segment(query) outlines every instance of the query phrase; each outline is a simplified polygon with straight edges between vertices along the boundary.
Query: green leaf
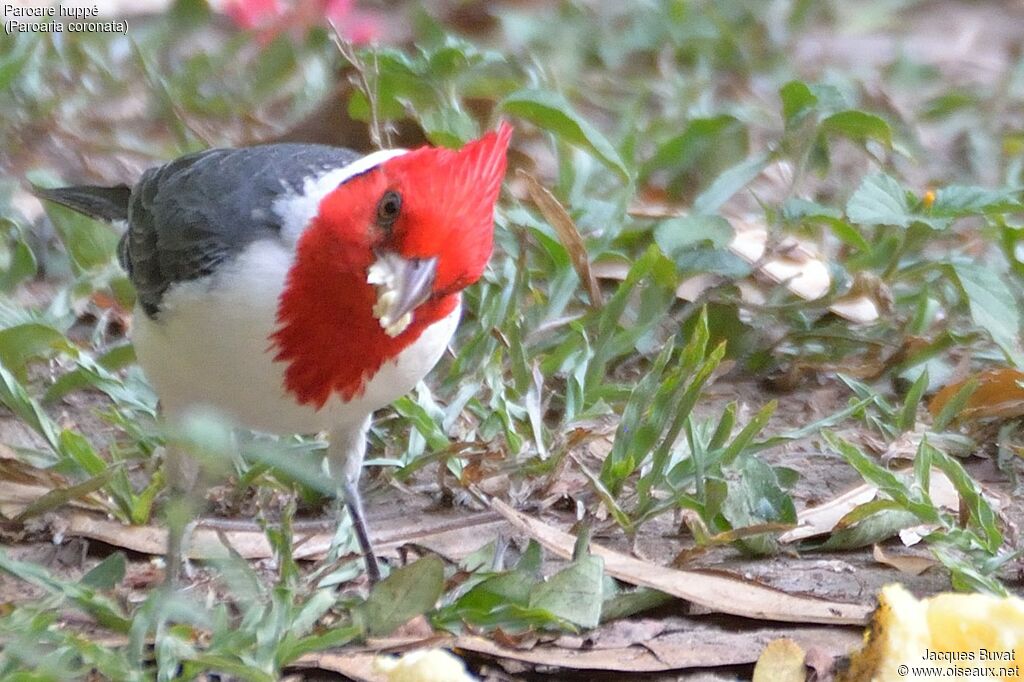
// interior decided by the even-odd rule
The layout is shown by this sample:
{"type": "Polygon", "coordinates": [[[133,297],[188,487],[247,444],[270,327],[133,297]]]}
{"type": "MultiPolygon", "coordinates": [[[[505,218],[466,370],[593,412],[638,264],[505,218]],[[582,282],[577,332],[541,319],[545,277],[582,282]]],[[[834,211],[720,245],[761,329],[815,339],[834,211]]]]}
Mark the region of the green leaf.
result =
{"type": "Polygon", "coordinates": [[[51,202],[45,202],[47,213],[58,233],[70,258],[79,271],[93,270],[109,263],[114,256],[119,236],[109,224],[94,220],[51,202]]]}
{"type": "Polygon", "coordinates": [[[90,587],[100,590],[109,590],[122,581],[126,573],[126,559],[123,552],[117,551],[106,558],[82,577],[80,582],[83,586],[90,587]]]}
{"type": "Polygon", "coordinates": [[[77,432],[65,428],[58,437],[58,453],[67,460],[75,463],[83,471],[92,476],[100,476],[109,469],[107,462],[102,459],[84,436],[77,432]]]}
{"type": "Polygon", "coordinates": [[[894,509],[890,507],[885,507],[868,516],[856,524],[834,531],[831,535],[818,549],[825,550],[853,549],[872,545],[892,537],[905,528],[911,527],[919,524],[920,520],[916,515],[903,509],[894,509]]]}
{"type": "MultiPolygon", "coordinates": [[[[741,479],[738,483],[730,486],[722,511],[734,529],[766,523],[796,523],[796,511],[792,498],[782,489],[775,471],[772,467],[754,456],[747,456],[740,462],[741,479]]],[[[777,543],[774,537],[766,534],[743,539],[739,543],[748,550],[761,554],[773,554],[777,552],[777,543]]]]}
{"type": "Polygon", "coordinates": [[[940,412],[933,420],[932,430],[937,433],[945,431],[947,427],[960,413],[966,406],[970,397],[977,389],[980,383],[978,378],[974,377],[965,383],[956,393],[953,397],[944,404],[940,412]]]}
{"type": "Polygon", "coordinates": [[[279,36],[261,50],[258,54],[250,72],[253,76],[250,83],[254,94],[259,97],[266,97],[272,94],[286,79],[292,75],[298,64],[295,43],[287,37],[279,36]]]}
{"type": "Polygon", "coordinates": [[[995,190],[974,186],[948,186],[940,189],[936,192],[934,202],[929,210],[929,214],[942,217],[958,217],[978,214],[999,213],[1017,211],[1021,210],[1021,204],[1014,199],[1016,192],[1008,190],[995,190]]]}
{"type": "Polygon", "coordinates": [[[18,522],[22,522],[30,518],[53,510],[64,505],[73,500],[80,499],[102,488],[112,479],[117,470],[116,465],[106,469],[97,475],[83,482],[71,486],[53,489],[34,500],[17,515],[14,520],[18,522]]]}
{"type": "Polygon", "coordinates": [[[102,625],[120,633],[127,633],[132,625],[132,621],[124,616],[121,605],[90,588],[77,583],[67,582],[53,576],[43,567],[33,563],[11,559],[0,547],[0,571],[4,571],[24,581],[42,588],[52,594],[59,595],[74,602],[77,606],[93,616],[102,625]]]}
{"type": "Polygon", "coordinates": [[[41,323],[28,323],[0,330],[0,363],[17,374],[22,374],[26,364],[31,360],[38,358],[46,358],[52,355],[55,350],[61,347],[71,347],[64,335],[52,326],[41,323]]]}
{"type": "Polygon", "coordinates": [[[531,592],[537,580],[528,572],[519,569],[489,577],[474,586],[458,599],[450,608],[456,612],[472,618],[474,614],[493,612],[501,607],[511,605],[528,607],[531,592]]]}
{"type": "Polygon", "coordinates": [[[500,109],[512,115],[521,117],[552,133],[565,142],[588,149],[601,161],[621,175],[624,180],[629,181],[631,175],[620,155],[607,139],[576,112],[565,98],[551,91],[527,89],[512,93],[500,104],[500,109]]]}
{"type": "Polygon", "coordinates": [[[909,390],[899,413],[896,426],[902,432],[906,432],[912,430],[916,422],[918,406],[929,384],[928,372],[925,368],[909,390]]]}
{"type": "Polygon", "coordinates": [[[778,403],[775,399],[764,405],[752,419],[744,426],[731,443],[723,449],[719,457],[723,466],[729,465],[750,447],[753,440],[765,427],[777,408],[778,403]]]}
{"type": "Polygon", "coordinates": [[[403,417],[409,420],[421,435],[425,438],[430,449],[435,451],[446,450],[451,444],[450,439],[437,422],[427,411],[424,407],[417,403],[411,395],[405,395],[393,404],[394,409],[403,417]]]}
{"type": "Polygon", "coordinates": [[[880,117],[857,110],[848,110],[831,115],[822,121],[821,130],[827,134],[837,134],[862,143],[868,140],[875,140],[888,146],[892,145],[892,131],[888,123],[880,117]]]}
{"type": "Polygon", "coordinates": [[[1023,361],[1020,344],[1021,314],[1018,302],[1002,276],[990,267],[972,263],[957,263],[951,267],[968,300],[971,316],[974,323],[988,332],[992,339],[1002,350],[1011,363],[1020,368],[1023,361]]]}
{"type": "Polygon", "coordinates": [[[631,591],[617,594],[605,600],[602,606],[601,621],[603,623],[628,617],[673,602],[676,597],[654,589],[641,587],[631,591]]]}
{"type": "Polygon", "coordinates": [[[734,195],[759,175],[767,165],[771,157],[766,153],[749,158],[725,171],[705,190],[695,199],[692,208],[694,214],[712,214],[734,195]]]}
{"type": "Polygon", "coordinates": [[[9,48],[0,55],[0,92],[6,90],[15,82],[37,46],[43,44],[39,35],[28,32],[18,32],[8,44],[9,48]]]}
{"type": "Polygon", "coordinates": [[[780,96],[783,107],[783,117],[788,129],[801,118],[817,106],[818,100],[806,83],[799,81],[789,81],[780,90],[780,96]]]}
{"type": "Polygon", "coordinates": [[[283,647],[279,654],[279,662],[282,667],[287,665],[307,653],[341,647],[358,638],[363,634],[357,625],[344,625],[301,638],[290,647],[283,647]]]}
{"type": "Polygon", "coordinates": [[[643,165],[640,176],[646,176],[658,169],[669,168],[684,170],[691,168],[696,164],[713,156],[724,146],[732,146],[740,149],[743,156],[745,156],[747,145],[746,127],[735,117],[727,115],[694,119],[688,122],[684,131],[661,144],[651,159],[643,165]],[[736,141],[741,144],[729,144],[736,141]]]}
{"type": "Polygon", "coordinates": [[[710,241],[715,248],[723,248],[727,246],[734,234],[731,224],[720,216],[690,215],[661,221],[655,228],[654,233],[655,241],[664,253],[671,258],[679,252],[699,244],[710,241]]]}
{"type": "Polygon", "coordinates": [[[871,245],[857,229],[844,220],[823,218],[823,219],[831,228],[834,235],[848,245],[865,252],[871,251],[871,245]]]}
{"type": "Polygon", "coordinates": [[[1009,596],[1008,592],[995,576],[983,572],[959,552],[952,552],[947,548],[943,547],[937,542],[932,542],[933,553],[950,572],[950,580],[954,589],[961,592],[986,592],[998,596],[1009,596]]]}
{"type": "Polygon", "coordinates": [[[442,78],[451,78],[461,74],[475,65],[487,61],[496,61],[500,62],[502,58],[499,54],[483,52],[470,42],[451,36],[446,36],[444,44],[426,54],[428,72],[442,78]]]}
{"type": "Polygon", "coordinates": [[[878,173],[866,177],[848,201],[846,209],[848,218],[855,223],[863,225],[890,225],[907,228],[914,220],[909,208],[906,195],[903,189],[895,179],[883,173],[878,173]]]}
{"type": "Polygon", "coordinates": [[[413,618],[425,613],[434,607],[444,588],[444,564],[438,557],[431,555],[422,558],[414,563],[396,570],[374,587],[363,607],[368,635],[385,636],[413,618]]]}
{"type": "Polygon", "coordinates": [[[10,261],[8,267],[0,275],[0,290],[10,292],[19,284],[37,273],[38,267],[34,253],[25,241],[19,238],[10,245],[10,261]]]}
{"type": "Polygon", "coordinates": [[[782,208],[783,217],[787,220],[799,220],[805,218],[827,218],[838,219],[842,218],[842,212],[833,207],[795,197],[791,197],[784,202],[782,208]]]}
{"type": "Polygon", "coordinates": [[[127,367],[136,361],[135,350],[130,342],[110,348],[94,361],[84,354],[77,356],[78,367],[57,378],[46,391],[43,397],[43,403],[51,403],[74,391],[88,387],[92,387],[105,393],[116,402],[122,404],[138,404],[140,400],[139,392],[131,390],[119,379],[105,370],[112,372],[127,367]]]}
{"type": "Polygon", "coordinates": [[[463,110],[448,107],[442,109],[420,112],[419,121],[432,144],[452,148],[458,148],[469,140],[479,135],[479,127],[470,115],[463,110]]]}
{"type": "Polygon", "coordinates": [[[516,565],[516,570],[522,571],[533,576],[540,577],[543,559],[541,546],[535,539],[530,539],[526,549],[522,554],[516,565]]]}
{"type": "Polygon", "coordinates": [[[169,17],[179,31],[189,27],[195,27],[209,23],[211,9],[209,4],[203,0],[175,0],[169,11],[169,17]]]}
{"type": "Polygon", "coordinates": [[[280,679],[277,675],[270,675],[247,663],[242,662],[229,655],[205,653],[194,653],[186,649],[181,652],[186,660],[197,663],[204,669],[222,673],[229,678],[244,680],[248,682],[275,682],[280,679]]]}
{"type": "Polygon", "coordinates": [[[291,622],[289,629],[290,634],[301,637],[311,632],[318,622],[334,605],[338,601],[333,589],[320,589],[314,593],[291,622]]]}
{"type": "Polygon", "coordinates": [[[61,453],[61,448],[59,442],[59,429],[55,422],[50,418],[36,401],[30,397],[25,389],[5,366],[0,363],[0,402],[9,409],[21,420],[26,423],[41,436],[55,453],[61,453]]]}
{"type": "Polygon", "coordinates": [[[994,555],[1003,544],[1003,535],[999,529],[996,514],[982,493],[980,487],[967,472],[959,461],[922,440],[921,451],[927,450],[932,464],[944,472],[957,491],[963,508],[967,510],[967,521],[970,527],[974,527],[980,530],[982,543],[987,551],[994,555]]]}
{"type": "Polygon", "coordinates": [[[783,218],[788,221],[815,222],[827,225],[837,237],[847,244],[863,251],[869,251],[871,246],[858,230],[844,220],[842,212],[836,208],[797,198],[790,198],[785,201],[782,207],[783,218]]]}
{"type": "Polygon", "coordinates": [[[825,430],[822,434],[830,446],[837,450],[852,467],[857,470],[866,481],[872,484],[905,509],[916,515],[923,523],[940,523],[938,511],[927,501],[922,499],[920,493],[912,490],[904,480],[862,452],[859,448],[825,430]]]}
{"type": "Polygon", "coordinates": [[[557,573],[545,582],[538,585],[530,595],[529,606],[544,609],[559,617],[585,628],[592,628],[599,625],[603,600],[603,558],[587,554],[576,560],[568,567],[557,573]]]}

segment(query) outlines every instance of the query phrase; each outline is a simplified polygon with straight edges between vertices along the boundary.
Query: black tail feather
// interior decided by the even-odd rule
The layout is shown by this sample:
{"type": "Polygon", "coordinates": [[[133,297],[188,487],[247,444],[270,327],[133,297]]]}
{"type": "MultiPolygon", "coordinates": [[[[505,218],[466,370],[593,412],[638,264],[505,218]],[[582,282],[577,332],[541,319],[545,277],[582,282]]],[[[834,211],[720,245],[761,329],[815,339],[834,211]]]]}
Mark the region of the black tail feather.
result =
{"type": "Polygon", "coordinates": [[[131,190],[126,184],[113,187],[93,186],[75,186],[49,189],[33,186],[32,191],[38,198],[51,201],[98,220],[112,221],[127,221],[131,190]]]}

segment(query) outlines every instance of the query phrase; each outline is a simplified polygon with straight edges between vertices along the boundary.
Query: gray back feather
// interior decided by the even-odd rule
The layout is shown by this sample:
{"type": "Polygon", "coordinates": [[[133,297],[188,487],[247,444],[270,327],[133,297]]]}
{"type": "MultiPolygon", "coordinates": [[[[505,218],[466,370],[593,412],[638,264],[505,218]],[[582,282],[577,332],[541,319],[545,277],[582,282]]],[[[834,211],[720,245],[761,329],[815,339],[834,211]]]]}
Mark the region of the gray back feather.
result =
{"type": "Polygon", "coordinates": [[[160,167],[147,171],[132,190],[128,211],[129,226],[119,249],[120,260],[137,290],[140,303],[150,318],[158,315],[164,294],[173,284],[197,279],[206,276],[254,241],[279,236],[281,229],[280,219],[271,208],[276,199],[287,193],[302,193],[304,179],[347,165],[361,157],[348,149],[317,145],[277,144],[239,149],[214,149],[186,156],[160,167]]]}

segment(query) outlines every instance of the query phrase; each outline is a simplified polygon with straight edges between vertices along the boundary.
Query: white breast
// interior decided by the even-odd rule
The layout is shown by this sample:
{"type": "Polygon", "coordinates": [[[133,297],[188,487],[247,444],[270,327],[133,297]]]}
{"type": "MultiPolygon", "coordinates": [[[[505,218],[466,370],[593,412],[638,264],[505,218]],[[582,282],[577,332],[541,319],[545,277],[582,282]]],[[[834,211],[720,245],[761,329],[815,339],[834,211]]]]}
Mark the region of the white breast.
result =
{"type": "Polygon", "coordinates": [[[318,432],[349,424],[359,425],[370,413],[410,391],[439,360],[458,324],[460,305],[445,318],[427,328],[421,336],[368,380],[363,395],[347,403],[334,396],[321,409],[299,404],[284,388],[285,364],[274,361],[275,350],[268,339],[275,329],[278,303],[294,253],[280,242],[265,240],[250,244],[238,257],[207,278],[174,286],[165,294],[157,321],[149,319],[141,310],[136,312],[133,339],[140,365],[157,392],[165,410],[174,415],[194,407],[212,407],[252,429],[285,434],[318,432]]]}

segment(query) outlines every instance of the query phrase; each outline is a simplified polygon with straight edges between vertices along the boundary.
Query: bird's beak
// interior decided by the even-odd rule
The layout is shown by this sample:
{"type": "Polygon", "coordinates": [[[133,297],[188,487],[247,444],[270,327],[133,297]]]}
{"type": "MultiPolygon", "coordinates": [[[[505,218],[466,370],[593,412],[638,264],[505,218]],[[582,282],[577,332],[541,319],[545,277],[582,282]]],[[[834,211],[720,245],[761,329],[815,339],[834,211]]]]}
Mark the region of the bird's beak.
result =
{"type": "Polygon", "coordinates": [[[437,269],[437,258],[407,259],[389,251],[377,252],[377,260],[368,268],[367,282],[376,287],[378,297],[372,311],[386,334],[392,338],[400,334],[411,324],[413,311],[430,297],[437,269]]]}

